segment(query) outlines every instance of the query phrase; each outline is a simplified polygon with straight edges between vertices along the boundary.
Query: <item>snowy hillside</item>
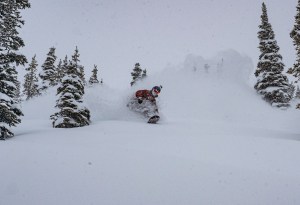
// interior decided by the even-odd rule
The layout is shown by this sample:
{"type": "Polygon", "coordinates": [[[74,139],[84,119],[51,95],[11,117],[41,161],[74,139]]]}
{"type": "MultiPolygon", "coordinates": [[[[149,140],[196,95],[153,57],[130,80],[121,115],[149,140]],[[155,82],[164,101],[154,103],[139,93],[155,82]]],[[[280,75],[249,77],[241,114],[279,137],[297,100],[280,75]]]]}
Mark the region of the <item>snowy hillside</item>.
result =
{"type": "Polygon", "coordinates": [[[285,110],[273,108],[259,97],[253,88],[253,64],[250,58],[232,50],[221,52],[211,59],[205,59],[201,56],[189,55],[182,64],[168,67],[162,72],[148,78],[135,87],[122,90],[111,89],[108,85],[86,88],[85,101],[91,112],[92,124],[86,127],[70,129],[52,129],[49,117],[53,113],[56,97],[55,88],[43,96],[23,103],[24,117],[21,125],[14,129],[16,136],[0,143],[2,169],[0,180],[0,205],[65,204],[79,205],[86,204],[158,205],[241,204],[273,204],[300,204],[300,168],[298,164],[300,160],[299,112],[292,108],[285,110]],[[150,88],[155,85],[162,85],[163,89],[159,97],[161,120],[157,125],[146,124],[144,119],[128,110],[125,102],[139,88],[150,88]]]}

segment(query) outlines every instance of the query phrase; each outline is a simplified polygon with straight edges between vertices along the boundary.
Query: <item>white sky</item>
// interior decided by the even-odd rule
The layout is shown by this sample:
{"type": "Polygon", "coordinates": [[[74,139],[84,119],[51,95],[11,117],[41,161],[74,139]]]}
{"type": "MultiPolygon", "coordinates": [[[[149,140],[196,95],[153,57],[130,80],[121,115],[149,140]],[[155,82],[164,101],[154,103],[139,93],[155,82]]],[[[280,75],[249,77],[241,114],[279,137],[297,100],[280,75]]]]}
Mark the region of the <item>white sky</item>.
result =
{"type": "MultiPolygon", "coordinates": [[[[50,47],[55,46],[59,58],[72,55],[77,44],[81,55],[81,62],[86,68],[87,78],[91,75],[90,71],[95,63],[100,69],[99,74],[108,85],[123,87],[129,86],[131,78],[130,74],[136,62],[140,63],[142,67],[147,69],[149,74],[162,70],[168,64],[177,64],[184,61],[186,55],[191,53],[207,57],[213,55],[218,51],[231,48],[251,56],[255,65],[259,54],[257,33],[260,22],[261,8],[262,1],[258,0],[144,0],[30,0],[33,7],[22,13],[26,23],[20,31],[26,45],[21,51],[27,56],[29,61],[36,52],[40,66],[44,61],[50,47]]],[[[289,67],[293,64],[295,57],[295,51],[289,34],[293,26],[296,10],[297,0],[266,0],[270,22],[273,27],[283,58],[284,63],[289,67]]]]}

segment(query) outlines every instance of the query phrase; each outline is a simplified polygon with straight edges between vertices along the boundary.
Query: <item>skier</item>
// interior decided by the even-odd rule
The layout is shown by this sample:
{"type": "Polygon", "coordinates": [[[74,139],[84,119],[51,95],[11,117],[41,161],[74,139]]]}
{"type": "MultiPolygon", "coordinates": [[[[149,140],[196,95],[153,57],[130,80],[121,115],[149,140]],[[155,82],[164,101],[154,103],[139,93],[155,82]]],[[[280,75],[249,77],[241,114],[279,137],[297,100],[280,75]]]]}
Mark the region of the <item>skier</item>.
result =
{"type": "Polygon", "coordinates": [[[130,109],[139,113],[142,113],[145,117],[149,119],[147,123],[155,123],[160,119],[158,109],[155,98],[158,97],[159,94],[162,88],[162,86],[155,86],[150,90],[138,90],[127,105],[130,109]]]}

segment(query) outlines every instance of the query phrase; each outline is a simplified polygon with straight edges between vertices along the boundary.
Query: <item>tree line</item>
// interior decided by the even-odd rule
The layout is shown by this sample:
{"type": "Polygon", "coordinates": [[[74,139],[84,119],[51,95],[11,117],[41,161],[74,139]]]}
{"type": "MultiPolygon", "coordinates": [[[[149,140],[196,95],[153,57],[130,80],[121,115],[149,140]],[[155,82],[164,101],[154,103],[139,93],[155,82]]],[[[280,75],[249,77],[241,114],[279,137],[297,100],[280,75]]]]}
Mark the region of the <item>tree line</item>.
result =
{"type": "Polygon", "coordinates": [[[86,82],[85,75],[84,66],[77,64],[80,62],[79,57],[79,51],[77,46],[71,60],[69,60],[67,55],[64,60],[59,59],[58,65],[55,64],[57,57],[55,53],[56,48],[51,47],[47,55],[45,62],[41,65],[42,71],[37,75],[37,69],[38,65],[35,54],[32,59],[30,64],[25,69],[27,72],[24,77],[23,91],[22,93],[24,98],[27,100],[40,95],[50,87],[56,86],[60,84],[68,72],[68,68],[73,59],[76,60],[76,63],[78,71],[78,75],[82,81],[83,85],[90,84],[88,85],[99,84],[97,83],[103,84],[103,80],[99,81],[98,78],[98,72],[97,65],[94,65],[91,76],[88,82],[86,82]]]}

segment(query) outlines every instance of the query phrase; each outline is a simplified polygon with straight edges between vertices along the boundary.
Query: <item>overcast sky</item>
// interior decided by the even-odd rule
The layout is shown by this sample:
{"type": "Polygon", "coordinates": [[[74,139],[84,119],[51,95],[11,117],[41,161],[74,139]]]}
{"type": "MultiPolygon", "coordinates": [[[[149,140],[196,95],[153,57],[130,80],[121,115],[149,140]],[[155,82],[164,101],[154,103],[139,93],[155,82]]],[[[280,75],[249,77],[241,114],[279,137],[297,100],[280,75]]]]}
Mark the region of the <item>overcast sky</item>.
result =
{"type": "MultiPolygon", "coordinates": [[[[26,22],[20,32],[26,44],[25,48],[21,50],[30,60],[35,53],[40,65],[45,59],[50,47],[55,46],[59,58],[72,55],[77,44],[81,55],[81,61],[87,70],[86,74],[89,78],[93,64],[97,64],[100,69],[99,75],[104,78],[104,81],[113,86],[128,86],[131,79],[130,73],[137,61],[143,68],[147,68],[149,74],[162,70],[169,64],[177,64],[183,62],[186,56],[190,53],[207,57],[214,55],[218,51],[231,48],[251,57],[255,65],[259,54],[257,33],[260,22],[261,8],[262,1],[258,0],[30,0],[32,7],[22,13],[26,22]]],[[[296,10],[297,0],[265,0],[268,9],[269,19],[273,27],[284,62],[287,66],[291,66],[295,58],[295,52],[289,34],[293,26],[296,10]]]]}

